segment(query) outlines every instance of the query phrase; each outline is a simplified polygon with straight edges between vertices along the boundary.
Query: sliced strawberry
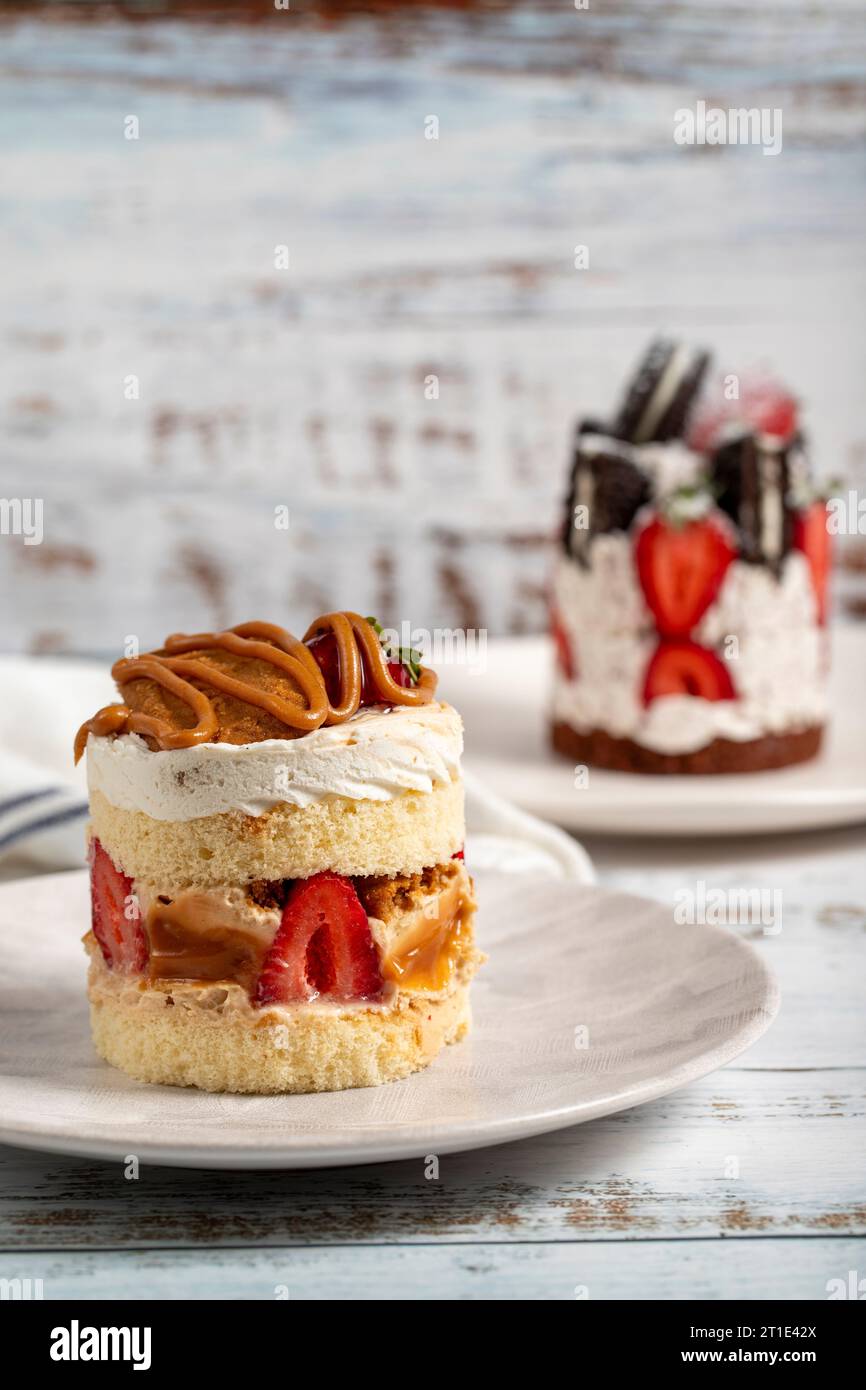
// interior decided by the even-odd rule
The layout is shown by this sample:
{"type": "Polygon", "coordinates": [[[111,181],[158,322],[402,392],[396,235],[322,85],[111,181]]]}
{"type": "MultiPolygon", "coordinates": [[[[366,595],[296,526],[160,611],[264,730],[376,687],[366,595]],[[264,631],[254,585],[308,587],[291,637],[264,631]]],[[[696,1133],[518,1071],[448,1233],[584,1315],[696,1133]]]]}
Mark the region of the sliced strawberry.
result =
{"type": "Polygon", "coordinates": [[[254,995],[257,1004],[307,1002],[320,997],[342,1002],[377,998],[383,987],[378,951],[370,930],[368,919],[351,880],[334,873],[324,872],[295,883],[288,896],[277,933],[264,962],[254,995]]]}
{"type": "Polygon", "coordinates": [[[636,543],[636,561],[642,589],[660,635],[667,637],[686,637],[693,630],[717,595],[728,566],[737,554],[725,528],[711,516],[676,525],[657,514],[639,532],[636,543]]]}
{"type": "Polygon", "coordinates": [[[313,637],[306,644],[314,657],[323,675],[328,699],[332,705],[338,705],[340,697],[340,666],[337,644],[333,632],[329,631],[313,637]]]}
{"type": "Polygon", "coordinates": [[[644,680],[643,703],[648,706],[655,698],[670,695],[688,695],[711,701],[718,701],[736,698],[729,672],[722,660],[712,651],[688,640],[661,641],[651,659],[644,680]]]}
{"type": "Polygon", "coordinates": [[[793,437],[798,427],[798,405],[796,400],[782,385],[766,379],[741,383],[739,398],[733,400],[713,399],[710,392],[702,407],[696,411],[688,432],[688,445],[699,452],[714,448],[724,430],[734,427],[786,441],[793,437]]]}
{"type": "Polygon", "coordinates": [[[132,889],[132,880],[117,869],[97,838],[90,841],[89,856],[91,885],[92,928],[106,961],[113,969],[127,973],[141,973],[148,962],[148,944],[140,919],[140,914],[132,889]]]}
{"type": "Polygon", "coordinates": [[[818,619],[821,625],[826,623],[829,579],[832,562],[832,544],[828,524],[828,511],[826,501],[822,499],[815,501],[803,510],[797,513],[795,518],[793,542],[795,548],[803,552],[808,562],[817,603],[818,619]]]}
{"type": "MultiPolygon", "coordinates": [[[[403,688],[407,688],[415,684],[408,668],[400,662],[389,660],[386,664],[390,675],[397,685],[403,688]]],[[[368,675],[365,662],[361,698],[361,705],[380,703],[382,699],[368,675]]]]}
{"type": "Polygon", "coordinates": [[[559,611],[551,605],[550,614],[550,629],[555,648],[557,664],[567,680],[572,681],[576,679],[576,665],[570,640],[566,632],[559,611]]]}
{"type": "Polygon", "coordinates": [[[465,861],[465,855],[464,848],[462,847],[452,855],[451,858],[457,860],[465,861]]]}
{"type": "MultiPolygon", "coordinates": [[[[339,656],[337,645],[333,632],[329,631],[311,638],[307,644],[323,674],[329,701],[333,705],[338,704],[340,697],[340,679],[339,656]]],[[[381,697],[372,682],[362,654],[362,686],[360,704],[364,706],[381,702],[381,697]]],[[[412,674],[408,667],[399,661],[389,660],[386,665],[392,678],[399,687],[406,688],[414,684],[412,674]]]]}

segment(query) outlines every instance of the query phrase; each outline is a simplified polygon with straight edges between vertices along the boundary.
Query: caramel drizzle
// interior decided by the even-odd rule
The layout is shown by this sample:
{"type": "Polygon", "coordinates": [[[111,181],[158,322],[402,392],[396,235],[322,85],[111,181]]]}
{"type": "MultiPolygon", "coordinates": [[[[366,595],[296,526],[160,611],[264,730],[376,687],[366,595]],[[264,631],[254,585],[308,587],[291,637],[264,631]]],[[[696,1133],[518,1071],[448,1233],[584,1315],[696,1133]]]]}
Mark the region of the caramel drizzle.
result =
{"type": "Polygon", "coordinates": [[[324,614],[310,625],[301,641],[276,624],[252,621],[219,633],[176,634],[167,638],[162,651],[116,661],[111,673],[121,692],[125,683],[138,679],[150,679],[187,704],[197,720],[192,728],[176,729],[171,723],[116,702],[104,707],[80,727],[75,740],[75,763],[80,760],[90,733],[99,736],[134,732],[151,737],[161,749],[180,749],[212,741],[219,732],[219,720],[209,695],[190,682],[195,681],[266,711],[287,727],[306,733],[325,725],[340,724],[354,715],[360,706],[365,668],[383,704],[416,706],[431,701],[437,685],[436,673],[423,666],[417,684],[409,688],[396,684],[388,669],[386,654],[373,626],[353,611],[324,614]],[[183,654],[217,648],[245,658],[268,662],[293,679],[301,690],[277,696],[183,654]],[[336,705],[330,703],[324,677],[306,641],[332,631],[337,649],[340,691],[336,705]]]}

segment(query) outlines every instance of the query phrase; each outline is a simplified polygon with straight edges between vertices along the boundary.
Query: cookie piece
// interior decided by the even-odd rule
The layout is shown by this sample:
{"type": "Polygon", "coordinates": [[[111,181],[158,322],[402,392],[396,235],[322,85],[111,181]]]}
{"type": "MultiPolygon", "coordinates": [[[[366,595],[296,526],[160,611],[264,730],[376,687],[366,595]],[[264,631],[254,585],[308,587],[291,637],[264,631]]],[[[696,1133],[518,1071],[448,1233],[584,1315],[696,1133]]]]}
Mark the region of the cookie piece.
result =
{"type": "MultiPolygon", "coordinates": [[[[190,683],[208,694],[216,713],[219,726],[218,742],[240,744],[270,739],[290,739],[301,736],[302,730],[289,728],[279,718],[263,709],[196,679],[190,683]]],[[[238,680],[247,682],[266,694],[285,700],[301,699],[300,688],[292,677],[268,662],[205,646],[184,654],[185,658],[238,680]]],[[[121,696],[128,708],[166,722],[178,730],[194,726],[196,718],[190,706],[173,693],[150,679],[137,677],[118,686],[121,696]]],[[[157,743],[148,737],[146,741],[155,749],[157,743]]]]}
{"type": "Polygon", "coordinates": [[[593,536],[616,530],[627,530],[638,512],[650,499],[650,480],[630,457],[630,451],[616,440],[604,435],[577,432],[571,472],[564,531],[565,552],[586,566],[590,541],[593,536]]]}
{"type": "Polygon", "coordinates": [[[710,471],[718,505],[737,525],[741,540],[741,558],[749,563],[766,565],[778,576],[784,559],[793,547],[795,510],[792,504],[793,483],[802,473],[805,457],[799,439],[786,446],[778,437],[743,433],[723,441],[711,456],[710,471]]]}
{"type": "Polygon", "coordinates": [[[629,385],[611,431],[616,437],[634,444],[640,444],[682,437],[691,410],[695,403],[704,377],[710,362],[710,355],[704,351],[694,350],[668,339],[656,339],[651,343],[629,385]]]}

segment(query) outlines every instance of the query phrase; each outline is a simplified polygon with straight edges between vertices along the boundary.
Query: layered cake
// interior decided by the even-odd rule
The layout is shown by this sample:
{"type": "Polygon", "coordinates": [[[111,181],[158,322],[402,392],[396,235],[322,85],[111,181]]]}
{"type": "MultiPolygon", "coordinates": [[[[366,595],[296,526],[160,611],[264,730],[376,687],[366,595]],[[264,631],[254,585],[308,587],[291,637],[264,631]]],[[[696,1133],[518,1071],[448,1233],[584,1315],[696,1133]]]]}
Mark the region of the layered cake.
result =
{"type": "Polygon", "coordinates": [[[281,627],[256,621],[222,632],[171,636],[160,650],[118,661],[111,670],[121,697],[85,723],[76,740],[76,760],[86,749],[91,818],[88,832],[93,924],[84,939],[90,957],[89,994],[94,1045],[106,1061],[145,1081],[233,1092],[308,1092],[376,1085],[426,1067],[444,1045],[462,1039],[469,1026],[469,983],[481,958],[474,943],[474,891],[463,861],[462,723],[455,709],[435,699],[436,677],[413,651],[391,648],[376,621],[348,612],[319,617],[300,641],[281,627]]]}
{"type": "Polygon", "coordinates": [[[806,760],[818,753],[827,714],[827,586],[831,560],[825,494],[813,484],[795,399],[768,380],[744,384],[731,375],[715,386],[706,386],[709,356],[661,339],[649,347],[611,423],[581,422],[576,434],[565,520],[553,575],[551,621],[556,654],[552,725],[553,745],[576,764],[647,773],[723,773],[775,768],[806,760]]]}

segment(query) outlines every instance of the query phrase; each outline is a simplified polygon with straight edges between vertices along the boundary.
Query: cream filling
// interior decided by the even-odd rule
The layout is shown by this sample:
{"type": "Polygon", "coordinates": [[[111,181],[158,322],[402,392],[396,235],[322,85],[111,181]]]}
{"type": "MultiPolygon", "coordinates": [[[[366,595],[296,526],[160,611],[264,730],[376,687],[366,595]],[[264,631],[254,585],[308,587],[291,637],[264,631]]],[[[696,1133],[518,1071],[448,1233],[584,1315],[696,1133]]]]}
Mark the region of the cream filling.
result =
{"type": "MultiPolygon", "coordinates": [[[[161,895],[173,905],[181,905],[185,922],[192,923],[204,938],[216,927],[234,932],[250,940],[259,950],[266,951],[271,944],[281,919],[281,910],[277,908],[264,908],[251,901],[241,886],[227,886],[214,889],[186,889],[179,893],[161,895]]],[[[133,890],[142,919],[146,920],[151,911],[160,907],[160,891],[155,885],[133,880],[133,890]]]]}
{"type": "Polygon", "coordinates": [[[89,738],[87,746],[88,785],[119,809],[142,812],[157,820],[182,821],[233,811],[258,817],[279,803],[305,808],[328,798],[385,801],[413,792],[427,792],[459,778],[463,741],[461,716],[447,704],[436,702],[418,707],[366,708],[345,723],[321,728],[297,739],[263,741],[244,745],[210,743],[184,749],[152,751],[138,734],[89,738]]]}
{"type": "Polygon", "coordinates": [[[241,1017],[264,1026],[290,1023],[305,1015],[349,1017],[368,1012],[380,1014],[402,1006],[419,996],[403,994],[392,985],[387,984],[379,1000],[337,1003],[322,999],[294,1004],[258,1006],[253,1004],[246,989],[233,981],[152,980],[145,976],[125,975],[106,966],[97,943],[86,942],[91,959],[88,981],[88,996],[91,1003],[114,1001],[147,1013],[175,1007],[213,1013],[221,1017],[241,1017]]]}
{"type": "Polygon", "coordinates": [[[274,1011],[294,1013],[299,1009],[345,1013],[371,1008],[379,1011],[396,1006],[399,996],[444,999],[469,978],[480,958],[470,938],[474,905],[471,881],[462,863],[440,889],[415,896],[414,906],[388,914],[388,921],[368,917],[372,937],[380,950],[384,987],[380,1000],[337,1004],[325,999],[290,1005],[253,1006],[249,995],[282,920],[281,907],[263,907],[252,901],[240,885],[207,890],[189,889],[177,894],[161,894],[157,886],[134,879],[133,894],[150,942],[151,964],[143,975],[125,975],[107,967],[93,937],[85,938],[92,958],[91,988],[109,990],[114,998],[120,992],[128,1003],[148,1008],[169,1006],[166,999],[183,999],[189,1007],[247,1012],[255,1018],[274,1011]],[[207,978],[186,978],[182,971],[191,958],[207,978]],[[459,922],[463,936],[450,937],[450,928],[459,922]],[[221,974],[223,964],[229,972],[229,979],[221,974]],[[172,977],[177,962],[178,978],[172,977]]]}

